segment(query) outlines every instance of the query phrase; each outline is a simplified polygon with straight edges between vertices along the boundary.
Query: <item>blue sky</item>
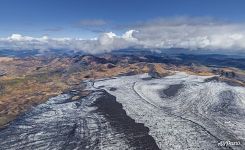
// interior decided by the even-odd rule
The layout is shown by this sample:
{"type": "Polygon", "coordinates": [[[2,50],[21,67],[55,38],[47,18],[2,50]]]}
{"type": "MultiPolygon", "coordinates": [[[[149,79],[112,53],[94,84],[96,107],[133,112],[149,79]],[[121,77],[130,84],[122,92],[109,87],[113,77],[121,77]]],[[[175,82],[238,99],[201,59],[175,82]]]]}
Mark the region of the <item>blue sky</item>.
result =
{"type": "Polygon", "coordinates": [[[0,49],[23,50],[30,50],[37,49],[42,51],[46,51],[52,49],[61,49],[81,51],[85,51],[89,53],[95,53],[127,48],[163,49],[174,48],[180,48],[194,50],[206,50],[223,52],[228,51],[245,52],[245,1],[243,0],[0,0],[0,49]]]}
{"type": "Polygon", "coordinates": [[[245,0],[1,0],[0,3],[0,33],[1,37],[5,37],[15,33],[32,36],[38,36],[47,35],[53,37],[75,37],[88,38],[96,36],[98,31],[105,31],[124,32],[114,26],[118,26],[128,24],[132,24],[136,22],[150,20],[156,18],[169,18],[179,16],[204,17],[213,17],[222,20],[226,20],[234,22],[243,22],[245,19],[245,0]],[[91,27],[92,23],[97,24],[91,27]],[[82,25],[78,24],[83,21],[82,25]],[[87,27],[83,22],[87,23],[87,27]]]}

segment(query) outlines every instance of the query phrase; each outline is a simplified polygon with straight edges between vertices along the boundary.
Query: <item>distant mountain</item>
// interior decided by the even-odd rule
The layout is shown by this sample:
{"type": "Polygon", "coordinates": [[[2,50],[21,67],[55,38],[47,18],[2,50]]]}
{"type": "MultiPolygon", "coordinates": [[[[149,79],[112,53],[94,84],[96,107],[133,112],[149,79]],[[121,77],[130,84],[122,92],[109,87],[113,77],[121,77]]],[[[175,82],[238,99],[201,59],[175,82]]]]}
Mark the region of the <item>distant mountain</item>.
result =
{"type": "Polygon", "coordinates": [[[197,64],[214,67],[233,67],[241,69],[245,69],[245,56],[242,52],[240,55],[236,54],[226,53],[222,54],[218,54],[216,50],[216,52],[194,50],[178,49],[151,49],[153,50],[145,49],[131,49],[126,49],[116,50],[111,52],[92,55],[84,53],[85,52],[79,51],[80,52],[75,51],[57,50],[55,49],[47,51],[29,50],[23,50],[19,51],[13,50],[0,50],[0,56],[17,57],[23,58],[24,57],[28,57],[40,55],[46,57],[55,57],[78,56],[85,55],[90,56],[91,61],[103,61],[101,60],[92,60],[96,59],[91,56],[99,56],[97,57],[108,55],[108,56],[112,55],[113,56],[110,60],[110,63],[114,63],[120,59],[120,57],[125,59],[125,61],[133,63],[134,62],[141,62],[162,63],[178,65],[186,65],[197,64]]]}
{"type": "Polygon", "coordinates": [[[0,50],[0,56],[15,57],[23,57],[34,56],[40,53],[39,52],[38,50],[10,50],[6,49],[4,50],[0,50]]]}

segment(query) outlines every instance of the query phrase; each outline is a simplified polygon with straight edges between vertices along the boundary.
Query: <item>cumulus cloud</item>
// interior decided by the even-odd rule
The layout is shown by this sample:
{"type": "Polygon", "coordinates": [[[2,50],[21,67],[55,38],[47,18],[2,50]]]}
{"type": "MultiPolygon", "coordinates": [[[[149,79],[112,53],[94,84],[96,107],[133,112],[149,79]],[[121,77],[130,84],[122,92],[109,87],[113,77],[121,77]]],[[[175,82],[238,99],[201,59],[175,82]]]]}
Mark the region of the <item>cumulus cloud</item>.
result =
{"type": "Polygon", "coordinates": [[[139,32],[135,33],[134,37],[138,39],[143,46],[149,48],[182,48],[193,49],[193,50],[197,49],[218,50],[218,49],[223,50],[228,50],[232,49],[239,50],[245,50],[245,43],[244,45],[245,38],[245,28],[244,24],[236,24],[228,23],[216,22],[211,19],[205,19],[201,20],[200,18],[196,19],[184,18],[178,18],[174,20],[169,20],[163,19],[157,20],[139,25],[136,26],[139,32]]]}
{"type": "MultiPolygon", "coordinates": [[[[58,49],[81,51],[92,53],[97,53],[108,52],[113,50],[129,48],[161,49],[178,48],[182,48],[194,50],[218,50],[222,52],[227,50],[232,51],[240,51],[245,52],[245,26],[241,23],[230,23],[218,21],[208,18],[198,18],[194,19],[190,18],[179,18],[175,19],[158,19],[129,26],[135,30],[129,30],[121,35],[117,35],[113,32],[103,33],[96,38],[83,40],[85,39],[63,38],[50,38],[46,36],[40,37],[39,38],[14,34],[12,36],[5,38],[0,38],[0,49],[11,49],[16,50],[37,49],[41,50],[58,49]]],[[[103,24],[103,22],[98,22],[94,21],[93,24],[103,24]]],[[[83,22],[87,25],[92,22],[83,22]]]]}
{"type": "Polygon", "coordinates": [[[123,48],[127,48],[131,46],[135,46],[136,45],[135,40],[131,35],[132,31],[128,31],[122,36],[118,36],[114,33],[110,32],[101,34],[98,38],[90,39],[86,40],[77,38],[50,38],[46,36],[36,38],[28,36],[24,36],[19,34],[13,34],[9,37],[5,38],[0,38],[0,51],[1,49],[22,50],[34,50],[47,51],[51,49],[59,49],[66,50],[83,51],[89,53],[98,53],[109,52],[109,51],[123,48]]]}

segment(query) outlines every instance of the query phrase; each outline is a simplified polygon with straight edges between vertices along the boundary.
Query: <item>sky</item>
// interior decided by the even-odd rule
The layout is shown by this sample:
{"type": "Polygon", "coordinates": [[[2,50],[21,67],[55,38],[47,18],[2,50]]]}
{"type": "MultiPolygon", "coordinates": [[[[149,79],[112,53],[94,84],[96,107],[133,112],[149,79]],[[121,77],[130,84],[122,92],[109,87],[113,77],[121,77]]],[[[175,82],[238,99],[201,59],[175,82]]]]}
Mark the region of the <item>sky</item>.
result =
{"type": "Polygon", "coordinates": [[[212,50],[223,49],[221,50],[234,49],[241,51],[245,48],[244,42],[245,38],[245,29],[244,25],[245,19],[245,0],[0,0],[0,49],[14,49],[18,50],[25,49],[37,49],[46,50],[52,48],[57,48],[81,50],[94,53],[98,51],[111,51],[111,50],[131,47],[144,48],[173,48],[204,49],[212,50]]]}

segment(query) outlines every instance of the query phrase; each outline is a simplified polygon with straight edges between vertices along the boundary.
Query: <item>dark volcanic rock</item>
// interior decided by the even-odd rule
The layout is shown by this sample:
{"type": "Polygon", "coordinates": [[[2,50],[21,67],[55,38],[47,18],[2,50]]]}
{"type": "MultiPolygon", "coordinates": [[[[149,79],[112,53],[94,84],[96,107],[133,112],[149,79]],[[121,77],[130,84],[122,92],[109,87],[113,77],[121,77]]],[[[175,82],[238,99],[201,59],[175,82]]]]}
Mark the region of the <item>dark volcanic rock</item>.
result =
{"type": "Polygon", "coordinates": [[[215,76],[216,77],[213,77],[205,79],[205,82],[218,81],[220,81],[219,77],[215,76]]]}
{"type": "Polygon", "coordinates": [[[144,149],[155,150],[159,149],[155,141],[148,133],[149,133],[149,129],[142,124],[141,123],[137,123],[131,118],[126,114],[125,110],[123,110],[122,105],[116,101],[116,97],[113,96],[106,92],[102,96],[95,101],[94,106],[98,107],[97,111],[105,116],[113,128],[115,128],[116,132],[123,134],[128,143],[132,149],[140,149],[138,150],[144,149]]]}
{"type": "Polygon", "coordinates": [[[109,63],[107,64],[107,68],[111,69],[112,68],[116,67],[116,65],[109,63]]]}
{"type": "Polygon", "coordinates": [[[235,78],[236,75],[235,72],[231,71],[220,70],[219,72],[220,76],[221,76],[229,78],[235,78]]]}
{"type": "Polygon", "coordinates": [[[154,71],[150,71],[148,74],[153,78],[161,78],[160,74],[158,72],[154,71]]]}
{"type": "Polygon", "coordinates": [[[184,85],[182,84],[173,84],[175,85],[170,85],[168,88],[163,90],[163,94],[161,94],[161,96],[166,97],[167,96],[168,97],[172,97],[176,95],[179,91],[180,89],[184,87],[184,85]]]}
{"type": "Polygon", "coordinates": [[[0,77],[6,75],[6,72],[2,71],[0,71],[0,77]]]}
{"type": "Polygon", "coordinates": [[[148,73],[150,77],[151,76],[153,78],[161,78],[161,76],[156,70],[154,66],[155,65],[149,64],[148,65],[148,66],[150,69],[148,73]]]}
{"type": "Polygon", "coordinates": [[[101,64],[105,64],[109,62],[104,58],[97,57],[92,55],[84,55],[80,57],[80,61],[85,62],[88,64],[95,63],[101,64]]]}
{"type": "Polygon", "coordinates": [[[116,88],[112,87],[108,90],[112,91],[116,91],[118,89],[116,88]]]}
{"type": "Polygon", "coordinates": [[[0,84],[0,94],[2,94],[3,93],[5,88],[4,85],[0,84]]]}
{"type": "Polygon", "coordinates": [[[129,76],[136,75],[138,73],[135,71],[130,71],[126,73],[122,73],[117,76],[129,76]]]}

